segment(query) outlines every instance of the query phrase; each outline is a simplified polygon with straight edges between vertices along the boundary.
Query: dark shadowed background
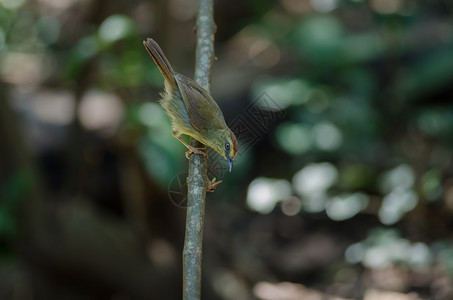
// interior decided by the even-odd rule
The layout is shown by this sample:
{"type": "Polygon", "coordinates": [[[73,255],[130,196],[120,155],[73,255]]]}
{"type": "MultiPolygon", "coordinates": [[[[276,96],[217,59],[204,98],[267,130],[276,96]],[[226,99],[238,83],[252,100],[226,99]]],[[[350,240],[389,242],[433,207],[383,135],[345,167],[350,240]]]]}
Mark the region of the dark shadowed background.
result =
{"type": "MultiPolygon", "coordinates": [[[[231,300],[356,299],[374,300],[453,299],[453,152],[453,3],[448,0],[323,0],[237,1],[215,0],[216,58],[213,68],[212,93],[240,141],[240,151],[231,174],[227,172],[226,161],[210,151],[209,177],[224,180],[215,193],[208,194],[204,244],[202,298],[231,300]]],[[[186,158],[184,145],[172,137],[169,120],[157,101],[164,85],[162,77],[141,43],[147,36],[157,40],[178,72],[193,77],[196,0],[147,1],[93,0],[0,0],[0,300],[91,300],[181,299],[181,253],[184,239],[186,158]]]]}

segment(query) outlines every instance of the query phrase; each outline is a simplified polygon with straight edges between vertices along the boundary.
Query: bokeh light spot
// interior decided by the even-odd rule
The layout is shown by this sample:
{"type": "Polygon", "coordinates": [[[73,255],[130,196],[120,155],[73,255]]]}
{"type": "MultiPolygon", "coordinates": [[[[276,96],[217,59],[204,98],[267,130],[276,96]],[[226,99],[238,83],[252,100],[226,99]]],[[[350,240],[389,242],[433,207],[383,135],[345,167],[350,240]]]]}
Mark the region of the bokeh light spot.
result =
{"type": "Polygon", "coordinates": [[[96,90],[92,90],[85,94],[82,99],[78,110],[78,114],[82,125],[86,128],[92,130],[108,129],[115,130],[120,123],[123,115],[124,108],[120,99],[116,95],[96,90]]]}
{"type": "Polygon", "coordinates": [[[273,43],[268,39],[261,38],[257,38],[252,43],[249,48],[248,54],[251,61],[257,66],[265,68],[269,68],[275,65],[279,62],[280,58],[280,50],[278,46],[273,43]]]}
{"type": "Polygon", "coordinates": [[[420,270],[430,266],[433,261],[433,255],[431,250],[426,244],[419,242],[410,243],[407,239],[401,238],[399,233],[393,229],[377,228],[370,232],[365,240],[351,245],[345,250],[345,258],[350,263],[362,263],[365,267],[372,268],[384,268],[392,266],[398,263],[403,263],[420,270]]]}
{"type": "Polygon", "coordinates": [[[0,4],[4,7],[8,9],[16,9],[22,6],[25,2],[25,0],[0,0],[0,4]]]}
{"type": "Polygon", "coordinates": [[[381,14],[390,14],[395,13],[400,9],[402,1],[400,0],[371,0],[370,3],[372,9],[381,14]]]}
{"type": "Polygon", "coordinates": [[[355,193],[351,195],[347,195],[337,196],[332,198],[327,201],[326,206],[326,213],[332,220],[339,221],[345,220],[350,218],[354,216],[358,213],[368,205],[368,198],[366,194],[360,193],[355,193]]]}
{"type": "Polygon", "coordinates": [[[316,88],[312,90],[310,95],[309,100],[305,105],[306,109],[312,113],[317,114],[319,114],[323,112],[330,106],[330,102],[329,95],[325,89],[320,88],[316,88]]]}
{"type": "Polygon", "coordinates": [[[412,265],[416,266],[421,268],[429,266],[432,262],[433,257],[431,252],[429,248],[426,244],[419,242],[417,242],[413,244],[410,252],[410,257],[409,259],[412,265]]]}
{"type": "Polygon", "coordinates": [[[410,188],[414,185],[415,179],[415,175],[412,167],[406,164],[401,164],[393,169],[388,171],[384,173],[380,179],[379,185],[381,192],[386,194],[398,187],[405,188],[405,189],[410,188]]]}
{"type": "Polygon", "coordinates": [[[40,39],[47,44],[51,44],[56,42],[58,39],[60,35],[60,25],[59,21],[55,18],[49,17],[44,17],[39,20],[37,25],[38,27],[40,39]]]}
{"type": "Polygon", "coordinates": [[[148,255],[151,261],[156,264],[162,266],[166,266],[174,264],[176,260],[176,252],[173,246],[166,240],[159,238],[155,238],[148,246],[148,255]]]}
{"type": "Polygon", "coordinates": [[[57,91],[49,90],[47,91],[43,91],[36,94],[36,98],[33,103],[33,112],[38,119],[44,122],[57,125],[66,125],[70,123],[73,119],[75,115],[75,101],[73,93],[63,91],[59,92],[57,91]]]}
{"type": "Polygon", "coordinates": [[[76,54],[81,57],[79,58],[85,59],[93,56],[99,49],[98,41],[97,40],[95,36],[87,36],[83,38],[77,43],[77,44],[75,48],[76,54]]]}
{"type": "Polygon", "coordinates": [[[289,216],[293,216],[297,215],[300,211],[302,206],[301,200],[298,198],[293,196],[288,198],[281,203],[281,209],[284,214],[289,216]]]}
{"type": "Polygon", "coordinates": [[[150,102],[142,104],[139,111],[139,117],[140,121],[147,125],[151,127],[155,127],[159,125],[166,120],[165,112],[164,112],[162,107],[159,104],[151,102],[150,102]]]}
{"type": "Polygon", "coordinates": [[[59,14],[70,8],[75,2],[79,1],[80,0],[37,0],[37,2],[38,2],[44,6],[49,8],[52,9],[53,13],[55,14],[59,14]]]}
{"type": "Polygon", "coordinates": [[[337,0],[310,0],[311,5],[315,11],[323,13],[325,13],[329,12],[333,10],[337,7],[337,0]]]}
{"type": "Polygon", "coordinates": [[[388,225],[393,224],[400,220],[404,215],[415,207],[418,201],[418,197],[416,193],[412,190],[400,187],[396,188],[389,194],[384,197],[383,201],[378,213],[379,218],[382,223],[388,225]]]}
{"type": "Polygon", "coordinates": [[[318,213],[324,211],[326,203],[327,203],[328,199],[328,195],[324,192],[320,192],[313,194],[309,195],[305,195],[303,198],[302,205],[303,210],[310,213],[318,213]]]}
{"type": "Polygon", "coordinates": [[[225,269],[219,269],[214,272],[213,277],[213,287],[218,294],[221,295],[221,299],[244,299],[242,295],[247,294],[248,290],[243,278],[239,276],[235,273],[225,269]]]}
{"type": "Polygon", "coordinates": [[[410,254],[411,246],[408,240],[402,239],[391,234],[387,236],[383,236],[381,241],[375,245],[368,248],[365,255],[363,260],[363,264],[367,267],[372,268],[384,268],[390,266],[396,262],[405,261],[408,257],[408,252],[410,254]]]}
{"type": "Polygon", "coordinates": [[[279,201],[283,200],[291,195],[291,187],[290,183],[286,180],[282,179],[274,179],[261,177],[256,179],[251,182],[248,188],[247,195],[247,205],[253,210],[261,213],[266,214],[272,211],[277,203],[279,201]]]}
{"type": "Polygon", "coordinates": [[[132,21],[128,17],[121,15],[112,15],[105,19],[102,23],[99,28],[99,35],[101,39],[107,42],[113,42],[121,39],[126,37],[132,32],[133,26],[132,21]]]}
{"type": "Polygon", "coordinates": [[[294,123],[282,123],[277,129],[277,140],[280,147],[287,152],[291,154],[301,154],[309,150],[311,146],[312,142],[312,136],[310,130],[304,126],[300,124],[294,123]]]}
{"type": "Polygon", "coordinates": [[[37,53],[38,54],[30,54],[9,52],[4,54],[1,58],[0,65],[0,70],[2,78],[5,82],[16,84],[37,84],[43,80],[42,67],[42,55],[37,53]]]}
{"type": "MultiPolygon", "coordinates": [[[[286,282],[279,282],[273,283],[264,281],[260,281],[255,284],[253,288],[253,294],[256,299],[263,300],[290,300],[303,299],[318,300],[326,298],[324,294],[314,289],[308,288],[298,283],[286,282]]],[[[329,297],[332,298],[338,299],[335,297],[329,297]]],[[[239,299],[237,298],[229,298],[232,299],[239,299]]],[[[340,300],[343,298],[338,298],[340,300]]]]}
{"type": "Polygon", "coordinates": [[[305,167],[296,173],[293,178],[293,185],[296,191],[302,196],[308,196],[322,192],[326,191],[329,188],[337,181],[338,176],[338,172],[335,166],[330,163],[325,162],[323,163],[316,163],[310,164],[305,167]]]}
{"type": "Polygon", "coordinates": [[[325,122],[317,124],[313,127],[313,132],[314,142],[317,147],[322,150],[331,151],[335,150],[341,146],[342,140],[342,134],[340,130],[333,124],[328,122],[325,122]]]}
{"type": "Polygon", "coordinates": [[[2,53],[5,48],[5,34],[4,30],[0,27],[0,53],[2,53]]]}
{"type": "Polygon", "coordinates": [[[362,261],[365,253],[365,249],[362,243],[356,243],[351,245],[346,249],[345,254],[345,256],[346,260],[350,263],[358,263],[362,261]]]}
{"type": "Polygon", "coordinates": [[[297,105],[302,104],[308,101],[310,94],[310,89],[308,85],[305,81],[297,79],[276,79],[267,77],[263,77],[256,80],[252,87],[252,92],[255,98],[259,98],[259,96],[265,93],[280,106],[276,109],[284,109],[291,105],[297,105]]]}

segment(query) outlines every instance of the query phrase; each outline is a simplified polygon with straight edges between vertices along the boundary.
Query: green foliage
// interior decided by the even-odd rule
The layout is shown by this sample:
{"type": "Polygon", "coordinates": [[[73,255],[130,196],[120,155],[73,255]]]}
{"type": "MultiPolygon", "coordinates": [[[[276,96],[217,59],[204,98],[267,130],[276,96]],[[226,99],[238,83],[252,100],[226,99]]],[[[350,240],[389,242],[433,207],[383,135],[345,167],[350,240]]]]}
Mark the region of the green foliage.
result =
{"type": "Polygon", "coordinates": [[[0,239],[13,239],[17,233],[17,217],[18,219],[17,211],[21,201],[23,201],[33,184],[33,179],[30,170],[25,169],[13,175],[0,185],[0,239]]]}

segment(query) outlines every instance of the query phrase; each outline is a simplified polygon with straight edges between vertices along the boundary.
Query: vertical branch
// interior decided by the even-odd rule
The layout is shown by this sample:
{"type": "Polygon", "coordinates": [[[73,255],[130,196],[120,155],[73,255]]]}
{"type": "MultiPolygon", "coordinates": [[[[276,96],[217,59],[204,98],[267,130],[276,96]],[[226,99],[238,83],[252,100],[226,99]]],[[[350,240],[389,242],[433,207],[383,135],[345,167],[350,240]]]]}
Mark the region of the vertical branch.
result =
{"type": "Polygon", "coordinates": [[[210,90],[211,69],[214,56],[214,35],[216,30],[216,26],[213,19],[213,0],[199,0],[197,20],[197,39],[196,62],[195,79],[203,88],[209,92],[210,90]]]}
{"type": "MultiPolygon", "coordinates": [[[[186,222],[186,231],[183,255],[183,300],[195,300],[200,299],[201,281],[202,244],[207,182],[207,159],[201,155],[191,155],[189,164],[188,187],[188,202],[186,222]]],[[[195,75],[196,81],[205,89],[209,92],[210,88],[211,67],[214,56],[214,40],[215,24],[213,20],[213,0],[199,0],[198,4],[197,25],[196,23],[197,33],[196,66],[195,75]]],[[[192,146],[197,147],[202,147],[203,145],[192,138],[192,146]]]]}

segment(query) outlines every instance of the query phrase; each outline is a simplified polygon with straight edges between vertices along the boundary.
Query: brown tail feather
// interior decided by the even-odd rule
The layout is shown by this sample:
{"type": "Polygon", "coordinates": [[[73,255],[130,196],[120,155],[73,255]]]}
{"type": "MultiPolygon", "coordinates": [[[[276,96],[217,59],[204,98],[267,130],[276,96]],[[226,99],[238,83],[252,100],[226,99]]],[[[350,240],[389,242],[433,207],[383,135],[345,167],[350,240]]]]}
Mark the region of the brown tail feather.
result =
{"type": "Polygon", "coordinates": [[[160,47],[153,39],[149,38],[145,41],[143,41],[144,46],[158,67],[165,80],[169,82],[172,87],[175,83],[174,72],[169,61],[168,60],[160,47]]]}

